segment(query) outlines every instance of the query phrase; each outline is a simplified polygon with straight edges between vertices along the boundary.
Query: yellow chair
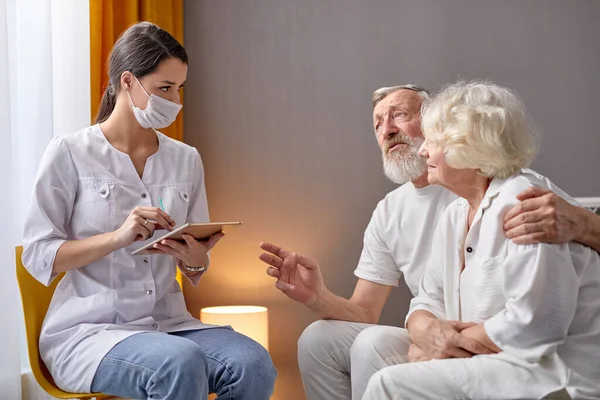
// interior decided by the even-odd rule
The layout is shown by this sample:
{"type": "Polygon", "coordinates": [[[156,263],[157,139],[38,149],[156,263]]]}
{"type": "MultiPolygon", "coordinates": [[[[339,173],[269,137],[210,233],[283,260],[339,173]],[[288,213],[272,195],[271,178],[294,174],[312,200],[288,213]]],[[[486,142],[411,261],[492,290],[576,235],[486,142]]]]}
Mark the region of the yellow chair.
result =
{"type": "Polygon", "coordinates": [[[56,398],[63,399],[88,399],[92,398],[101,399],[106,399],[111,397],[100,393],[80,394],[64,392],[56,386],[52,377],[46,367],[39,354],[38,345],[42,324],[47,311],[55,289],[58,283],[64,275],[64,273],[59,275],[48,288],[32,277],[23,265],[21,259],[23,248],[20,246],[16,248],[16,271],[18,284],[20,289],[23,308],[30,365],[33,375],[40,386],[50,395],[56,398]]]}

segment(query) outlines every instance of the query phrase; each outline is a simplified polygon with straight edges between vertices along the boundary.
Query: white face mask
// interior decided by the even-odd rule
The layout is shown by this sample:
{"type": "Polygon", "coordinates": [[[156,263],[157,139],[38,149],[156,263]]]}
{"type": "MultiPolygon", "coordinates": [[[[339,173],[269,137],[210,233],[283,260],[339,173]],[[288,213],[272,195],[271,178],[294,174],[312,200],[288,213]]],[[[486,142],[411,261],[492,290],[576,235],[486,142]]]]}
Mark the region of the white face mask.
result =
{"type": "Polygon", "coordinates": [[[148,100],[146,108],[142,110],[134,105],[128,90],[127,91],[136,119],[140,125],[144,128],[162,129],[173,123],[182,107],[182,105],[175,103],[153,94],[149,95],[135,76],[134,78],[147,96],[148,96],[148,100]]]}

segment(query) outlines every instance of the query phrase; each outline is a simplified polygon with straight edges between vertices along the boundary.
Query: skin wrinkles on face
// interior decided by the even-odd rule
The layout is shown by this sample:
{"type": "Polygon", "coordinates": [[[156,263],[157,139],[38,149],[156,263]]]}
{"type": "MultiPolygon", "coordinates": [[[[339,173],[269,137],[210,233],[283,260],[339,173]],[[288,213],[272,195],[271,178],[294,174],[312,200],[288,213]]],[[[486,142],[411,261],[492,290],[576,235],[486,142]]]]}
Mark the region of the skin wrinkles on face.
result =
{"type": "Polygon", "coordinates": [[[386,176],[395,183],[402,184],[409,181],[413,181],[424,175],[426,171],[426,166],[423,158],[418,155],[418,150],[424,139],[420,125],[420,109],[422,100],[419,94],[410,90],[402,89],[389,95],[378,103],[373,110],[373,124],[379,146],[382,152],[382,157],[386,176]]]}

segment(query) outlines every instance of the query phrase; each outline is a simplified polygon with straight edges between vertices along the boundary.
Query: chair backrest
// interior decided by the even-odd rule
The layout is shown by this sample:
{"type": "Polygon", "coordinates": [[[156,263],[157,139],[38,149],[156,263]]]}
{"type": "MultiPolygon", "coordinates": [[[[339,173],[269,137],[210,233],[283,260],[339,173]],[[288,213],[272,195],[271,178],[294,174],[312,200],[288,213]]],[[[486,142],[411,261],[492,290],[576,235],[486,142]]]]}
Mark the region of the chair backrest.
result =
{"type": "Polygon", "coordinates": [[[21,299],[23,308],[29,359],[33,375],[42,388],[46,390],[48,386],[57,387],[39,354],[38,345],[41,329],[44,319],[56,287],[64,275],[63,273],[55,279],[50,286],[46,287],[34,278],[25,268],[21,259],[23,248],[20,246],[16,248],[16,271],[17,279],[21,295],[21,299]]]}
{"type": "Polygon", "coordinates": [[[43,390],[44,390],[53,397],[63,399],[100,397],[99,394],[75,394],[62,391],[56,385],[39,354],[38,344],[42,325],[56,287],[65,274],[63,273],[56,277],[48,288],[35,279],[25,268],[21,260],[23,248],[20,246],[16,248],[16,273],[22,301],[29,358],[31,369],[34,377],[43,390]]]}

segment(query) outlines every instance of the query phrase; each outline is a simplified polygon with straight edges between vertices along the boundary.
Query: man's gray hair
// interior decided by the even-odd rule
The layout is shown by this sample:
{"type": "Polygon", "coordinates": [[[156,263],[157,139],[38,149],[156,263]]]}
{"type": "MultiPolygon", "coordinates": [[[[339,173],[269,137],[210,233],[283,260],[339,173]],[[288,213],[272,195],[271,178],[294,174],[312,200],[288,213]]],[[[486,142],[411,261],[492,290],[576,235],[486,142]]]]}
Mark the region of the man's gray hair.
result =
{"type": "Polygon", "coordinates": [[[413,91],[419,94],[423,100],[428,98],[432,95],[428,90],[418,85],[406,84],[407,85],[402,85],[390,87],[383,87],[375,91],[372,96],[372,104],[373,110],[378,103],[389,95],[403,89],[413,91]]]}

